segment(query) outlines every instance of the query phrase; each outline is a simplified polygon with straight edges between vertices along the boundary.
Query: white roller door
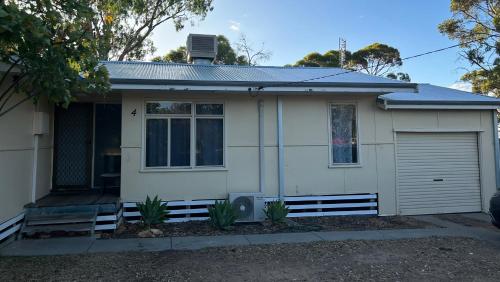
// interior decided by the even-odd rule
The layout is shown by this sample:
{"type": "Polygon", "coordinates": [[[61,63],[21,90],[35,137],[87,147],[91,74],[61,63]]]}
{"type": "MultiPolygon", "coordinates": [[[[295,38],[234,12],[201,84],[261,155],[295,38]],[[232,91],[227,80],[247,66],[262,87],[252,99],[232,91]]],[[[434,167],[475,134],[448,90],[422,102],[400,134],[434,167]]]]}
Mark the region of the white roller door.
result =
{"type": "Polygon", "coordinates": [[[481,211],[480,181],[477,133],[397,133],[397,158],[398,198],[399,211],[402,215],[466,212],[474,212],[481,211]]]}

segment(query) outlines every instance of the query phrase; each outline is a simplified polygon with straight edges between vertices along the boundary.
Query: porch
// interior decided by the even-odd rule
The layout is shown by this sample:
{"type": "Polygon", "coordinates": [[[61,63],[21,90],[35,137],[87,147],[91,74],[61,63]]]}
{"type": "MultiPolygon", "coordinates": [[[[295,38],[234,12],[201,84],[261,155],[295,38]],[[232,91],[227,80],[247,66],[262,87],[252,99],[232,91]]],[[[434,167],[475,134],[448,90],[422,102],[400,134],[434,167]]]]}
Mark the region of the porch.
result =
{"type": "Polygon", "coordinates": [[[49,233],[54,231],[73,232],[88,232],[92,237],[95,231],[115,230],[121,219],[121,205],[119,195],[112,193],[105,193],[95,190],[83,190],[85,191],[54,192],[36,201],[25,206],[24,221],[19,234],[18,238],[37,233],[49,233]]]}
{"type": "Polygon", "coordinates": [[[120,198],[118,194],[109,192],[104,192],[93,189],[91,190],[72,191],[62,192],[52,192],[48,195],[36,201],[35,203],[31,203],[25,206],[25,208],[46,208],[69,207],[91,206],[99,208],[100,212],[116,212],[120,207],[120,198]]]}

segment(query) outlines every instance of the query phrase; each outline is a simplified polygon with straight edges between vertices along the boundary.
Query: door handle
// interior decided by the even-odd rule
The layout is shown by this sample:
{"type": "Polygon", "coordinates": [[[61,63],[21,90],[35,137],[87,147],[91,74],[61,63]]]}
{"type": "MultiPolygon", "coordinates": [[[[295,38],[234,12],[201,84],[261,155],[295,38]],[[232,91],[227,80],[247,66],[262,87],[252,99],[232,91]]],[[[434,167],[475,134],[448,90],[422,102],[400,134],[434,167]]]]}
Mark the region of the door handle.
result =
{"type": "Polygon", "coordinates": [[[443,178],[435,178],[437,179],[433,179],[433,181],[437,182],[441,182],[444,181],[443,178]]]}

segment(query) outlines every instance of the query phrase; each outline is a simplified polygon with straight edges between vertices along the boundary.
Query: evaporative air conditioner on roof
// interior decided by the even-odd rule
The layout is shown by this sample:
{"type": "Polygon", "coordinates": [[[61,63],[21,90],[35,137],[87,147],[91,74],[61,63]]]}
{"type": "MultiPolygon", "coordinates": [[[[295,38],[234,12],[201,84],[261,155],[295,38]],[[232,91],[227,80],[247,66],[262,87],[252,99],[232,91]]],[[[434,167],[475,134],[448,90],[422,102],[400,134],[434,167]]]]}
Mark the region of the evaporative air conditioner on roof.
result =
{"type": "Polygon", "coordinates": [[[188,61],[192,63],[206,63],[210,64],[215,58],[217,54],[217,39],[216,35],[191,34],[189,34],[186,45],[187,49],[188,61]]]}

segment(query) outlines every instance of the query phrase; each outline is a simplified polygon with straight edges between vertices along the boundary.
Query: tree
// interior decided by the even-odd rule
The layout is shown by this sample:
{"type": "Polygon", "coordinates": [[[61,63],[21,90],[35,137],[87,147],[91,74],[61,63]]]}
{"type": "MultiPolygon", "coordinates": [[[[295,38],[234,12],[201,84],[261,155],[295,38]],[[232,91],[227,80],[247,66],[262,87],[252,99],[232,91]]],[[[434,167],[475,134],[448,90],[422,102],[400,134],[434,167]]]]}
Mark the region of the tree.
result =
{"type": "Polygon", "coordinates": [[[94,3],[92,6],[97,16],[92,20],[95,36],[99,43],[99,55],[101,60],[115,59],[120,61],[124,60],[143,59],[145,55],[155,52],[154,44],[149,38],[156,27],[167,21],[172,21],[177,31],[184,27],[184,23],[194,17],[204,18],[208,12],[212,10],[212,0],[95,0],[88,0],[94,3]]]}
{"type": "MultiPolygon", "coordinates": [[[[229,65],[248,65],[248,64],[244,56],[238,55],[232,47],[229,41],[226,37],[222,35],[217,36],[218,45],[217,49],[218,49],[214,64],[229,65]]],[[[165,56],[161,57],[159,56],[152,58],[152,61],[159,62],[185,63],[187,63],[187,50],[185,46],[181,46],[176,49],[169,51],[165,56]]]]}
{"type": "Polygon", "coordinates": [[[250,43],[245,34],[241,34],[239,40],[236,44],[238,53],[240,53],[240,60],[245,61],[247,65],[253,66],[257,65],[262,61],[269,60],[272,53],[264,48],[264,43],[262,43],[260,48],[255,48],[251,42],[250,43]]]}
{"type": "Polygon", "coordinates": [[[154,62],[162,62],[183,63],[187,63],[187,51],[185,46],[181,46],[176,49],[169,51],[166,55],[162,57],[159,56],[152,58],[153,63],[154,62]]]}
{"type": "Polygon", "coordinates": [[[66,106],[73,100],[72,92],[102,94],[109,90],[108,74],[105,68],[98,63],[98,45],[95,39],[90,25],[95,15],[88,2],[79,0],[51,1],[26,0],[24,1],[9,1],[0,3],[0,63],[5,67],[5,71],[0,71],[0,85],[5,86],[0,92],[0,117],[4,115],[26,101],[31,100],[35,103],[43,97],[56,104],[66,106]]]}
{"type": "MultiPolygon", "coordinates": [[[[410,81],[410,77],[408,74],[400,72],[397,73],[389,72],[401,66],[402,62],[399,52],[397,49],[384,44],[374,43],[359,50],[353,53],[347,51],[345,52],[346,68],[364,72],[368,74],[383,76],[404,81],[410,81]]],[[[331,50],[322,54],[315,52],[310,53],[291,66],[322,67],[340,67],[340,53],[336,50],[331,50]]]]}
{"type": "MultiPolygon", "coordinates": [[[[300,60],[296,62],[293,66],[319,67],[340,67],[340,55],[339,51],[334,50],[330,50],[322,54],[315,52],[310,53],[300,60]]],[[[347,50],[346,55],[346,59],[349,59],[351,54],[347,50]]]]}
{"type": "Polygon", "coordinates": [[[396,67],[400,67],[402,63],[398,49],[392,47],[384,44],[377,43],[373,43],[353,53],[348,63],[350,67],[368,74],[381,76],[389,73],[392,69],[396,67]]]}
{"type": "Polygon", "coordinates": [[[397,72],[399,73],[389,73],[385,76],[392,79],[395,79],[403,81],[410,82],[411,80],[409,74],[401,72],[397,72]]]}
{"type": "Polygon", "coordinates": [[[474,92],[485,93],[493,93],[497,96],[500,96],[500,0],[451,0],[450,9],[453,14],[452,18],[446,20],[437,27],[441,33],[447,35],[450,39],[459,41],[461,45],[462,51],[460,55],[468,61],[473,69],[468,72],[461,77],[461,80],[471,82],[474,92]]]}
{"type": "Polygon", "coordinates": [[[222,35],[217,35],[218,45],[218,49],[216,58],[214,62],[215,64],[226,65],[246,65],[248,64],[244,57],[238,55],[231,45],[229,41],[226,37],[222,35]]]}

